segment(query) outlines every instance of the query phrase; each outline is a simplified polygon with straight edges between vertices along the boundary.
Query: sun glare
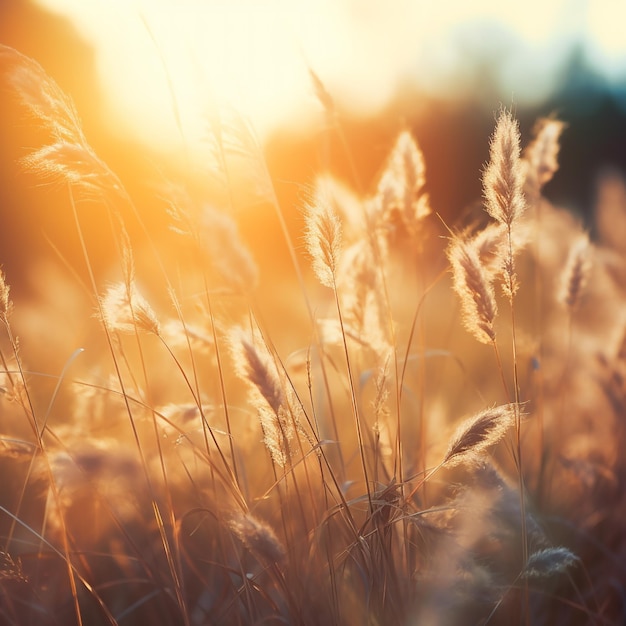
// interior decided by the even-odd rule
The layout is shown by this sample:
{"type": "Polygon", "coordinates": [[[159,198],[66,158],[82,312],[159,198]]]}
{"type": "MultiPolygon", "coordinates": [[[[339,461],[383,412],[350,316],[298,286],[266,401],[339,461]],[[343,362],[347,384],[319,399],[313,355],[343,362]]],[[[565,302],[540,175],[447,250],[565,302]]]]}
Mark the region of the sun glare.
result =
{"type": "Polygon", "coordinates": [[[146,3],[120,2],[102,3],[77,0],[38,0],[45,7],[68,17],[95,50],[97,67],[104,89],[109,120],[154,146],[170,148],[183,140],[189,148],[201,140],[207,119],[217,106],[231,106],[251,120],[261,139],[277,127],[305,128],[320,112],[308,70],[313,68],[340,102],[358,114],[371,114],[386,104],[393,95],[400,71],[409,67],[408,34],[398,31],[394,12],[369,2],[360,6],[323,0],[315,3],[275,0],[259,3],[248,0],[173,3],[161,0],[146,3]],[[381,37],[373,37],[372,24],[381,25],[381,37]]]}
{"type": "Polygon", "coordinates": [[[154,146],[179,144],[183,133],[185,143],[194,145],[206,124],[206,117],[216,105],[228,103],[250,117],[261,134],[277,123],[293,105],[294,95],[303,89],[302,59],[297,57],[285,22],[289,16],[276,2],[263,4],[263,9],[248,1],[234,1],[206,4],[198,2],[188,2],[175,6],[167,2],[151,2],[145,5],[121,2],[105,3],[83,2],[79,0],[45,0],[47,6],[70,17],[79,31],[95,47],[98,69],[107,97],[107,109],[126,132],[131,132],[154,146]]]}
{"type": "Polygon", "coordinates": [[[591,54],[597,64],[601,64],[611,79],[624,81],[626,74],[626,47],[623,26],[626,15],[626,4],[618,0],[604,0],[600,2],[590,2],[587,26],[587,37],[591,45],[591,54]]]}
{"type": "Polygon", "coordinates": [[[172,2],[165,0],[137,2],[78,0],[37,0],[47,8],[68,17],[94,49],[107,103],[107,116],[112,125],[160,149],[184,145],[192,148],[202,136],[207,117],[218,105],[229,104],[250,119],[261,139],[278,127],[305,128],[320,114],[307,69],[312,68],[343,107],[359,115],[370,115],[385,107],[401,85],[410,82],[428,90],[451,93],[464,87],[464,75],[472,76],[469,59],[476,50],[492,62],[498,61],[502,98],[514,97],[522,102],[542,98],[549,93],[570,43],[584,36],[596,59],[624,63],[624,45],[616,27],[625,11],[620,1],[529,0],[522,5],[485,0],[469,3],[462,0],[434,3],[417,0],[400,0],[392,4],[370,0],[319,1],[245,0],[172,2]]]}

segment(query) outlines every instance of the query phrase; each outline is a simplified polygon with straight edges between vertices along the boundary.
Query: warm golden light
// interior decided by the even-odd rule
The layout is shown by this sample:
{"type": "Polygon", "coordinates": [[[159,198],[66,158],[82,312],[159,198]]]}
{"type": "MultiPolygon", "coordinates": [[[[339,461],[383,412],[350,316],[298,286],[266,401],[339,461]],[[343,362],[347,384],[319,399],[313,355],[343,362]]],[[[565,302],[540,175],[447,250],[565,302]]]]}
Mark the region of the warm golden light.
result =
{"type": "Polygon", "coordinates": [[[278,3],[264,3],[261,10],[255,3],[238,1],[206,4],[195,2],[174,5],[166,2],[153,2],[144,6],[137,3],[100,3],[65,0],[54,2],[45,3],[71,17],[81,32],[95,47],[98,67],[108,100],[109,109],[116,122],[153,145],[181,143],[181,129],[186,143],[193,145],[206,127],[206,118],[217,104],[232,103],[243,113],[250,116],[261,131],[276,123],[293,102],[294,95],[302,90],[302,58],[298,58],[289,39],[288,12],[278,10],[278,3]]]}
{"type": "Polygon", "coordinates": [[[324,1],[315,3],[273,1],[260,3],[249,0],[230,0],[226,2],[204,2],[99,3],[76,0],[40,0],[49,8],[68,16],[80,31],[95,47],[98,67],[112,115],[124,128],[154,145],[180,143],[180,130],[175,116],[182,120],[186,144],[194,145],[214,107],[227,104],[250,118],[261,137],[274,128],[296,122],[300,126],[319,111],[307,69],[312,68],[326,81],[339,101],[348,103],[351,109],[361,113],[371,113],[386,103],[393,94],[402,60],[406,67],[410,58],[407,38],[398,38],[394,14],[370,3],[361,6],[324,1]],[[382,39],[373,33],[372,24],[382,25],[386,31],[382,39]]]}
{"type": "Polygon", "coordinates": [[[626,610],[626,381],[626,185],[624,181],[625,109],[619,79],[624,50],[611,25],[622,23],[620,6],[599,0],[526,1],[438,0],[44,0],[74,23],[38,10],[12,13],[13,3],[0,3],[0,29],[16,46],[0,41],[0,210],[0,469],[0,622],[50,625],[358,624],[619,624],[626,610]],[[265,143],[256,145],[248,121],[265,143]]]}
{"type": "Polygon", "coordinates": [[[155,147],[183,145],[193,148],[205,133],[207,115],[225,103],[249,118],[262,138],[278,126],[305,129],[319,112],[308,71],[312,67],[341,105],[356,114],[372,114],[384,107],[402,84],[414,84],[427,91],[458,97],[475,88],[476,72],[471,63],[493,63],[504,101],[536,102],[551,93],[573,42],[579,41],[588,48],[589,55],[614,75],[624,71],[625,49],[618,25],[626,12],[626,6],[618,0],[563,0],[504,3],[493,0],[433,2],[407,0],[391,3],[374,1],[247,0],[170,2],[166,0],[103,3],[90,0],[38,0],[44,6],[71,19],[82,35],[94,45],[99,72],[107,98],[111,127],[134,135],[155,147]]]}

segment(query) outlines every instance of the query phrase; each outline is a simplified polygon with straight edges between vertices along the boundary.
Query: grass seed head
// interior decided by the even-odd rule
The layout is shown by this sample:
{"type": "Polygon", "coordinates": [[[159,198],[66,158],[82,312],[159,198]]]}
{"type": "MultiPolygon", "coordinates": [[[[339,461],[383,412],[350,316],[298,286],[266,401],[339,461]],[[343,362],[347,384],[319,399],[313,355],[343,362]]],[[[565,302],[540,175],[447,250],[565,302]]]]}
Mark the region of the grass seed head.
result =
{"type": "Polygon", "coordinates": [[[577,556],[568,549],[564,547],[553,547],[540,550],[530,555],[526,564],[522,572],[522,576],[526,578],[537,578],[544,579],[566,571],[580,560],[577,556]]]}
{"type": "Polygon", "coordinates": [[[120,282],[110,287],[101,301],[101,314],[102,320],[110,330],[125,333],[131,333],[136,331],[141,331],[160,335],[160,326],[155,313],[147,301],[139,292],[134,282],[129,285],[120,282]]]}
{"type": "Polygon", "coordinates": [[[228,521],[228,526],[233,533],[250,551],[267,564],[278,563],[282,561],[285,555],[285,549],[270,526],[249,513],[237,513],[228,521]]]}
{"type": "Polygon", "coordinates": [[[0,315],[6,319],[10,313],[11,303],[9,296],[10,288],[6,281],[6,277],[3,271],[0,269],[0,315]]]}
{"type": "Polygon", "coordinates": [[[523,158],[526,165],[526,182],[525,186],[526,194],[532,198],[539,195],[543,186],[551,180],[559,167],[558,158],[560,147],[560,137],[566,125],[562,121],[551,118],[542,118],[536,123],[534,131],[534,138],[524,151],[523,158]]]}
{"type": "Polygon", "coordinates": [[[341,251],[342,235],[341,224],[332,204],[324,193],[316,193],[309,203],[305,206],[305,221],[306,227],[305,238],[307,249],[312,259],[314,271],[321,283],[327,287],[334,288],[335,284],[341,251]]]}
{"type": "Polygon", "coordinates": [[[462,423],[458,428],[449,445],[442,464],[451,467],[475,458],[488,448],[494,445],[503,438],[509,429],[515,422],[515,405],[509,404],[488,409],[462,423]]]}
{"type": "Polygon", "coordinates": [[[562,275],[560,291],[558,295],[559,302],[571,311],[575,309],[579,303],[585,288],[591,270],[590,245],[588,234],[584,234],[572,246],[570,250],[565,269],[562,275]]]}
{"type": "Polygon", "coordinates": [[[518,125],[509,111],[502,110],[499,115],[490,148],[490,160],[483,177],[483,185],[486,203],[486,210],[496,221],[509,227],[518,219],[526,208],[526,204],[523,192],[524,175],[520,160],[520,137],[518,125]]]}
{"type": "Polygon", "coordinates": [[[479,341],[483,343],[492,343],[495,339],[495,331],[493,327],[497,311],[497,306],[492,282],[493,277],[488,274],[480,260],[478,252],[472,242],[455,237],[449,246],[447,252],[451,265],[453,277],[453,286],[460,299],[464,323],[467,329],[479,341]]]}

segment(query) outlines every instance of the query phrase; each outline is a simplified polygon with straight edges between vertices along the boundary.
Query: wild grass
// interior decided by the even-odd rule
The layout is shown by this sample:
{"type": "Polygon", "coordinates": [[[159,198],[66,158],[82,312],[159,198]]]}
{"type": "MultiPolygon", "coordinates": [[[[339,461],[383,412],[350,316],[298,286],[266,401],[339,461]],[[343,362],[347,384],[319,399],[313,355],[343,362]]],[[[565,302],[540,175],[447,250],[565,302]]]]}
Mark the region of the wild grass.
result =
{"type": "MultiPolygon", "coordinates": [[[[301,235],[294,242],[285,227],[292,265],[266,278],[237,227],[231,159],[250,161],[275,203],[265,165],[241,123],[212,127],[212,171],[229,192],[224,206],[211,206],[183,183],[161,185],[172,232],[156,235],[117,177],[88,144],[71,101],[35,61],[2,46],[5,88],[51,139],[22,160],[26,171],[67,190],[67,205],[83,258],[52,284],[52,302],[12,302],[9,276],[0,275],[1,365],[0,461],[4,478],[0,493],[0,616],[5,624],[373,624],[620,624],[626,616],[626,467],[622,452],[626,439],[625,248],[613,234],[626,229],[626,195],[621,181],[609,180],[591,237],[570,215],[545,201],[541,190],[556,171],[561,121],[541,119],[525,148],[512,112],[497,114],[489,161],[483,174],[485,223],[461,230],[441,223],[427,195],[427,165],[414,137],[403,129],[368,194],[322,172],[304,195],[301,235]],[[66,303],[82,314],[86,343],[62,345],[66,360],[62,372],[49,371],[29,337],[41,323],[52,337],[63,321],[53,312],[66,303]],[[108,273],[97,272],[85,226],[95,211],[105,215],[110,253],[108,273]]],[[[321,81],[313,74],[316,90],[334,107],[321,81]]]]}

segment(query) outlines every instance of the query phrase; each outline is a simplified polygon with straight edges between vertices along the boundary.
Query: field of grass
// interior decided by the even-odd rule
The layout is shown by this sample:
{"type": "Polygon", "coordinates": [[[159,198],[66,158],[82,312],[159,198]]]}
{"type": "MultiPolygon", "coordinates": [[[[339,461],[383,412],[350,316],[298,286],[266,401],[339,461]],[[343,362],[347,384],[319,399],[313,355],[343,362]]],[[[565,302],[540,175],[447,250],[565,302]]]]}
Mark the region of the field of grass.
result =
{"type": "MultiPolygon", "coordinates": [[[[622,624],[626,616],[626,432],[626,189],[617,177],[603,180],[591,234],[570,214],[547,203],[541,191],[558,169],[559,138],[565,126],[555,118],[538,120],[533,136],[522,138],[511,111],[498,111],[482,178],[484,196],[471,224],[445,224],[427,196],[427,165],[411,132],[402,129],[376,179],[361,193],[324,171],[302,193],[300,236],[291,238],[260,151],[245,123],[232,117],[210,127],[208,175],[223,185],[223,205],[213,205],[182,181],[164,181],[154,193],[170,231],[156,233],[118,177],[88,144],[71,101],[37,63],[10,48],[0,47],[3,92],[21,103],[26,122],[44,130],[50,141],[31,150],[21,163],[29,176],[66,194],[65,214],[80,251],[80,261],[70,261],[53,240],[59,270],[41,273],[41,301],[12,301],[12,276],[0,274],[0,621],[4,624],[71,625],[319,624],[324,625],[622,624]],[[247,244],[232,204],[244,180],[273,202],[289,256],[266,276],[247,244]],[[64,363],[60,370],[49,365],[51,351],[64,363]]],[[[313,75],[319,97],[330,113],[333,101],[313,75]]]]}

